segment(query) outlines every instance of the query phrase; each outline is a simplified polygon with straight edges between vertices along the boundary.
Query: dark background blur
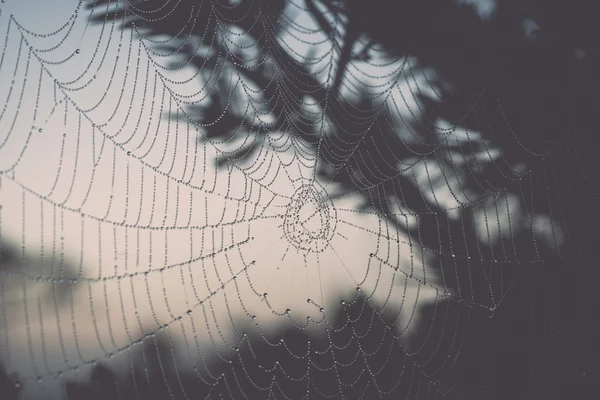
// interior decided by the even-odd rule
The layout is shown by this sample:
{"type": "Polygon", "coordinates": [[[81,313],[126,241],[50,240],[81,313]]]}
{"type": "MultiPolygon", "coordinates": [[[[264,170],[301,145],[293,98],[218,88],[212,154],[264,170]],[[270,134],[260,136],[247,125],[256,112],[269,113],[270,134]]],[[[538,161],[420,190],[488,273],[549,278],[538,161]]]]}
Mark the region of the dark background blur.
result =
{"type": "MultiPolygon", "coordinates": [[[[365,378],[360,390],[344,390],[344,398],[453,399],[578,399],[598,397],[600,337],[596,232],[600,214],[597,145],[598,74],[600,26],[593,1],[499,0],[478,6],[475,1],[421,0],[321,1],[306,0],[307,11],[339,44],[332,87],[324,87],[307,73],[307,66],[293,58],[268,33],[286,4],[284,0],[244,2],[229,11],[230,20],[253,13],[263,20],[239,19],[239,25],[278,56],[251,70],[227,64],[274,98],[266,106],[281,118],[261,132],[232,107],[225,110],[229,90],[213,91],[210,104],[189,109],[199,122],[226,115],[205,134],[210,139],[227,139],[241,126],[255,139],[219,165],[253,156],[253,142],[264,140],[264,131],[289,130],[316,148],[319,127],[304,123],[302,111],[277,98],[301,99],[309,87],[314,100],[330,102],[326,116],[336,123],[321,144],[319,175],[340,185],[345,192],[361,194],[364,208],[394,218],[391,204],[398,201],[417,216],[419,228],[406,230],[421,247],[440,250],[434,262],[453,296],[429,304],[408,349],[401,347],[387,328],[395,326],[395,315],[381,315],[364,306],[365,298],[359,292],[348,306],[341,306],[330,316],[332,327],[351,327],[328,337],[287,327],[281,337],[300,355],[310,346],[317,365],[331,365],[330,344],[348,342],[351,332],[371,338],[372,352],[381,344],[391,350],[389,359],[375,358],[371,365],[381,369],[376,382],[391,393],[383,393],[365,378]],[[478,235],[471,205],[459,210],[459,219],[449,219],[443,206],[422,195],[416,176],[399,174],[399,164],[410,163],[417,153],[433,161],[463,169],[459,185],[471,198],[488,207],[500,198],[515,196],[525,209],[523,225],[531,224],[533,214],[548,215],[565,234],[565,240],[555,246],[536,238],[533,227],[512,233],[510,240],[487,241],[478,235]],[[415,70],[436,71],[429,79],[439,90],[433,95],[415,89],[422,113],[412,126],[410,146],[391,127],[387,113],[373,114],[373,102],[348,75],[375,50],[389,58],[411,55],[417,60],[415,70]],[[488,277],[500,264],[504,274],[501,300],[492,311],[478,306],[477,301],[490,291],[488,277]],[[466,130],[481,134],[467,145],[435,131],[438,120],[453,121],[466,130]],[[502,162],[479,163],[468,155],[494,148],[502,154],[502,162]],[[363,136],[365,117],[372,118],[374,128],[363,136]],[[465,162],[457,167],[449,153],[462,155],[465,162]],[[343,90],[355,91],[356,99],[346,102],[343,90]],[[452,260],[450,254],[472,254],[471,258],[452,260]],[[349,157],[343,169],[336,160],[341,156],[349,157]],[[287,73],[297,84],[285,85],[287,73]],[[355,107],[349,115],[346,107],[351,103],[355,107]]],[[[283,393],[299,399],[306,391],[306,378],[295,383],[279,373],[262,371],[280,357],[279,345],[253,333],[240,339],[238,352],[228,357],[197,361],[194,371],[178,371],[170,352],[169,338],[162,336],[149,340],[131,356],[132,371],[119,375],[103,364],[94,368],[91,382],[67,382],[65,389],[69,399],[101,399],[284,398],[283,393]],[[267,388],[275,375],[277,386],[267,391],[258,390],[250,381],[267,388]],[[226,374],[213,386],[208,378],[226,374]]],[[[164,20],[148,22],[129,14],[123,30],[134,26],[151,37],[174,36],[189,19],[189,7],[200,2],[185,0],[164,20]]],[[[332,369],[309,375],[311,383],[323,393],[337,393],[337,373],[332,369]]],[[[0,398],[18,399],[18,376],[9,376],[0,368],[0,398]]],[[[349,382],[367,372],[365,360],[355,360],[342,374],[349,382]]],[[[199,40],[210,40],[202,34],[215,29],[215,19],[198,20],[192,33],[199,40]]],[[[193,61],[198,68],[221,69],[219,61],[197,54],[193,61]]],[[[288,361],[288,372],[295,376],[303,375],[305,362],[288,361]]],[[[134,2],[139,9],[154,10],[163,1],[134,2]]],[[[308,398],[324,397],[313,389],[308,398]]],[[[182,49],[193,53],[193,45],[182,49]]]]}

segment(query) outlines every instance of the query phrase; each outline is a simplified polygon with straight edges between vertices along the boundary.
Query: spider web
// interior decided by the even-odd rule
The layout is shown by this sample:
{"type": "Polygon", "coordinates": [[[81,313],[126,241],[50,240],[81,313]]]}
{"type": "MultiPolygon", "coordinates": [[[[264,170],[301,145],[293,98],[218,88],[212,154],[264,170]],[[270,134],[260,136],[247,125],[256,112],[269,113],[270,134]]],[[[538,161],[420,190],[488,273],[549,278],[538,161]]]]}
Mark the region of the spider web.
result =
{"type": "MultiPolygon", "coordinates": [[[[436,398],[457,393],[456,383],[472,371],[475,338],[502,307],[526,266],[544,264],[549,257],[562,257],[562,248],[586,223],[568,224],[569,207],[598,199],[591,184],[566,193],[553,189],[566,176],[586,174],[569,138],[552,141],[527,125],[527,115],[513,113],[483,85],[475,93],[460,93],[461,102],[447,105],[457,117],[450,122],[426,110],[424,98],[439,102],[452,84],[408,56],[395,57],[365,39],[357,40],[352,61],[342,68],[345,19],[328,8],[317,6],[319,19],[304,2],[169,1],[101,1],[44,5],[33,2],[53,23],[28,16],[25,3],[3,2],[0,29],[5,34],[0,65],[0,136],[2,272],[2,357],[8,369],[20,372],[15,385],[34,393],[62,391],[69,381],[84,386],[91,369],[105,362],[126,373],[135,368],[135,352],[166,346],[170,352],[157,358],[170,397],[194,398],[190,386],[207,398],[436,398]],[[486,136],[495,132],[515,149],[512,153],[486,136]],[[533,197],[538,184],[544,185],[547,198],[533,197]],[[324,30],[318,19],[327,20],[332,30],[324,30]],[[466,128],[475,121],[480,131],[466,128]]],[[[547,305],[548,325],[552,328],[553,310],[547,305]]],[[[152,385],[148,377],[135,385],[152,385]]]]}

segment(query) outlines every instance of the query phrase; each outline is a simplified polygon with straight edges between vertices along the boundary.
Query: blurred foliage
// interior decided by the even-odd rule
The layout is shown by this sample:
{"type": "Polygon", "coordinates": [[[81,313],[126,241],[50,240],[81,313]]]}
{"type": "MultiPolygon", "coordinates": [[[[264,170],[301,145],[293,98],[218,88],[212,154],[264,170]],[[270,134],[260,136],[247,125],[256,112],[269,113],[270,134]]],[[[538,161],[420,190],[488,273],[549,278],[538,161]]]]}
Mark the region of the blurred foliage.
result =
{"type": "MultiPolygon", "coordinates": [[[[423,248],[437,249],[440,255],[429,263],[436,265],[445,285],[465,301],[441,300],[424,308],[425,317],[411,346],[420,349],[413,365],[424,365],[425,374],[419,376],[449,389],[448,399],[544,399],[593,398],[600,375],[598,364],[600,330],[596,315],[600,305],[596,291],[600,278],[596,263],[596,233],[600,218],[597,151],[595,142],[598,89],[599,34],[594,1],[497,0],[493,14],[482,20],[472,2],[453,2],[445,0],[307,0],[307,6],[316,22],[340,42],[332,87],[326,87],[309,72],[310,54],[300,63],[275,37],[286,1],[242,1],[238,7],[215,7],[216,2],[181,0],[166,17],[152,21],[151,14],[163,15],[163,0],[129,1],[127,7],[96,14],[95,22],[125,17],[124,28],[134,28],[148,38],[180,37],[155,49],[173,53],[173,68],[182,56],[202,72],[198,79],[216,88],[201,105],[186,106],[190,116],[203,127],[204,140],[226,145],[231,138],[246,135],[246,142],[218,163],[243,162],[268,141],[268,132],[286,131],[320,156],[319,175],[339,185],[341,193],[361,194],[365,207],[384,213],[391,219],[394,202],[416,215],[419,229],[408,231],[423,248]],[[458,171],[458,186],[482,207],[491,207],[513,194],[525,210],[524,224],[532,225],[531,215],[549,215],[568,236],[559,248],[536,240],[533,226],[513,233],[511,239],[488,242],[478,236],[474,219],[465,206],[457,219],[450,219],[443,205],[424,196],[419,177],[398,172],[426,159],[458,171]],[[428,78],[436,93],[413,90],[421,111],[418,120],[406,124],[400,135],[387,111],[374,112],[373,99],[359,95],[357,100],[333,99],[349,84],[344,75],[351,64],[368,58],[368,51],[357,54],[353,50],[357,41],[383,49],[389,57],[414,56],[418,62],[408,73],[434,72],[428,78]],[[268,51],[241,50],[214,34],[221,28],[214,15],[254,37],[257,46],[268,51]],[[263,101],[255,107],[274,116],[267,124],[246,117],[248,104],[238,100],[251,86],[261,89],[263,101]],[[490,311],[468,303],[494,292],[488,279],[500,264],[502,301],[490,311]],[[453,121],[463,130],[480,133],[463,143],[435,128],[440,120],[453,121]],[[304,103],[327,104],[325,118],[315,122],[304,103]],[[471,154],[496,150],[502,156],[493,162],[478,162],[471,154]],[[248,85],[234,95],[229,84],[232,74],[248,85]],[[459,346],[447,332],[458,332],[459,323],[465,340],[459,346]],[[475,254],[470,260],[450,261],[447,254],[475,254]],[[461,361],[451,369],[459,375],[443,376],[445,365],[461,361]],[[460,154],[466,162],[457,166],[452,155],[460,154]],[[520,262],[503,263],[510,256],[520,262]]],[[[168,376],[154,361],[145,360],[123,379],[104,367],[96,368],[92,383],[67,386],[74,398],[184,398],[182,387],[195,396],[206,395],[210,387],[188,372],[168,376]]],[[[309,342],[328,347],[330,339],[290,330],[290,342],[301,347],[309,342]]],[[[242,365],[227,366],[213,359],[215,375],[227,370],[229,380],[242,365]]],[[[385,371],[396,374],[408,363],[400,352],[385,371]]],[[[416,394],[399,385],[400,398],[417,398],[428,394],[426,389],[416,394]]],[[[268,354],[271,345],[261,339],[256,341],[260,354],[268,354]]],[[[98,11],[115,3],[103,0],[93,2],[98,11]]],[[[448,177],[443,174],[428,183],[443,186],[448,177]]],[[[252,358],[250,347],[243,347],[240,360],[252,358]]],[[[315,376],[326,387],[331,378],[315,376]]],[[[168,345],[151,346],[164,352],[168,345]]]]}

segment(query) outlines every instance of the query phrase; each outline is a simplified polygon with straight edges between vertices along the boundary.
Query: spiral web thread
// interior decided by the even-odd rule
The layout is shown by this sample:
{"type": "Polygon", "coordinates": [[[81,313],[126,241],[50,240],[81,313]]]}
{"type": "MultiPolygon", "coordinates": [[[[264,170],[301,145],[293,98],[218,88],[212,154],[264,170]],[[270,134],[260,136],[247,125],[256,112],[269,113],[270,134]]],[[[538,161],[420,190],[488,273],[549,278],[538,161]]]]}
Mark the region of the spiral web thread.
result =
{"type": "MultiPolygon", "coordinates": [[[[16,385],[85,381],[85,370],[109,359],[134,367],[132,354],[137,347],[156,346],[161,337],[195,362],[184,367],[178,357],[160,358],[163,377],[188,368],[208,398],[437,398],[450,393],[470,362],[469,342],[507,297],[524,264],[545,263],[545,255],[561,256],[560,248],[581,225],[566,223],[565,207],[596,198],[592,186],[559,195],[550,191],[560,175],[585,174],[574,146],[550,153],[554,145],[534,132],[517,131],[499,99],[495,111],[478,106],[488,91],[464,94],[466,107],[458,107],[456,121],[422,121],[421,95],[435,99],[444,82],[431,71],[416,68],[411,57],[391,58],[376,46],[356,45],[358,58],[348,64],[339,93],[331,91],[343,42],[343,18],[321,10],[334,29],[327,33],[308,17],[305,3],[290,1],[280,15],[265,2],[180,1],[79,3],[62,27],[45,34],[3,11],[0,27],[5,34],[0,65],[2,109],[0,115],[1,223],[3,243],[17,242],[19,267],[2,269],[3,361],[27,371],[16,385]],[[519,166],[477,133],[461,128],[466,119],[479,120],[482,130],[503,131],[526,158],[519,166]],[[430,331],[422,343],[410,345],[410,335],[419,329],[419,307],[435,304],[430,331]],[[536,214],[529,191],[539,179],[548,186],[547,216],[536,214]],[[185,23],[158,37],[149,28],[171,18],[185,23]],[[504,188],[485,181],[488,171],[503,175],[504,188]],[[527,236],[528,256],[523,256],[514,237],[527,236]],[[446,354],[438,350],[442,341],[452,341],[453,353],[446,354]],[[299,342],[292,332],[306,332],[316,339],[299,342]],[[344,192],[338,178],[346,175],[353,189],[344,192]],[[467,190],[462,182],[475,178],[479,189],[467,190]],[[397,142],[387,143],[382,131],[394,131],[397,142]],[[411,192],[421,194],[420,204],[405,199],[411,192]],[[251,350],[262,345],[274,351],[268,355],[251,350]],[[423,130],[438,141],[430,144],[417,130],[423,130]],[[399,145],[411,155],[393,158],[399,145]],[[23,302],[13,307],[8,295],[14,295],[23,302]],[[438,245],[432,247],[431,226],[438,245]]],[[[181,378],[168,391],[174,398],[192,398],[181,378]]]]}

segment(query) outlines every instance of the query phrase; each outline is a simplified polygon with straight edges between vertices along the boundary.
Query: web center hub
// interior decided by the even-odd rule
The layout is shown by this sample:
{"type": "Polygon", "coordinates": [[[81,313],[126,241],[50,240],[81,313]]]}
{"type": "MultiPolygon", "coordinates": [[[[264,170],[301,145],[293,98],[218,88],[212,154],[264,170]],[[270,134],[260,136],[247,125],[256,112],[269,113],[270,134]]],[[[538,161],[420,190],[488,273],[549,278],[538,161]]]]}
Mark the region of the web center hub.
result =
{"type": "Polygon", "coordinates": [[[289,242],[297,248],[304,251],[317,253],[322,252],[327,248],[335,233],[337,222],[337,212],[332,202],[328,197],[324,189],[313,185],[304,185],[297,189],[291,199],[287,207],[283,225],[285,235],[289,242]]]}

